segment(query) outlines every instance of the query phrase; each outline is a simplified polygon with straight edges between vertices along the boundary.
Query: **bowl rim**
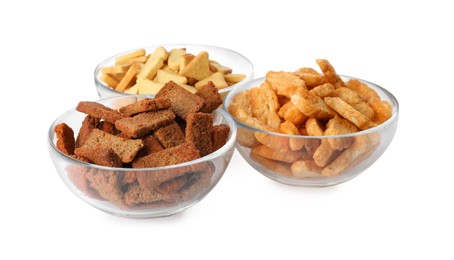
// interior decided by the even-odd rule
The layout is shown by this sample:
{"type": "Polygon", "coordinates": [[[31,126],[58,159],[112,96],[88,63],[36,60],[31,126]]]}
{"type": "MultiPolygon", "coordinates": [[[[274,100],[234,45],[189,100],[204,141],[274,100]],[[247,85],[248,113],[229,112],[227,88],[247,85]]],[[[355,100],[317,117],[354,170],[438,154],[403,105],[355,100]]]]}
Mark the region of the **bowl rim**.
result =
{"type": "MultiPolygon", "coordinates": [[[[235,84],[219,90],[219,93],[223,93],[228,92],[233,89],[245,84],[250,81],[254,79],[254,66],[250,59],[249,59],[244,55],[234,50],[219,46],[191,43],[164,43],[162,44],[155,44],[151,45],[127,50],[113,55],[103,60],[96,65],[94,72],[95,86],[100,87],[107,90],[113,94],[120,95],[135,95],[127,93],[118,91],[111,88],[104,83],[98,76],[102,67],[109,61],[120,55],[125,54],[138,49],[155,49],[159,47],[170,48],[180,48],[185,47],[189,48],[194,47],[201,48],[214,49],[221,52],[226,52],[230,55],[236,55],[245,61],[245,65],[249,67],[249,71],[245,72],[239,72],[237,73],[245,74],[246,78],[239,82],[235,84]]],[[[153,94],[147,94],[150,95],[155,95],[153,94]]],[[[209,52],[209,50],[206,51],[209,52]]]]}
{"type": "MultiPolygon", "coordinates": [[[[341,78],[346,79],[355,79],[367,84],[369,87],[372,86],[372,88],[377,88],[381,91],[391,100],[392,104],[392,115],[389,119],[382,123],[374,127],[368,129],[355,132],[347,134],[328,136],[312,136],[294,135],[286,134],[264,130],[244,123],[240,121],[228,112],[228,105],[235,95],[246,90],[245,88],[249,89],[255,87],[252,85],[263,83],[267,77],[256,78],[250,81],[238,88],[228,93],[224,100],[223,104],[223,108],[233,119],[237,124],[238,128],[239,127],[245,128],[252,131],[275,135],[276,136],[298,139],[330,139],[337,138],[352,137],[377,132],[391,124],[398,119],[399,115],[399,104],[397,99],[391,92],[377,84],[360,78],[344,75],[340,74],[341,78]]],[[[257,87],[260,85],[256,85],[257,87]]]]}
{"type": "MultiPolygon", "coordinates": [[[[219,113],[221,117],[225,120],[230,129],[230,136],[226,143],[220,148],[214,152],[194,160],[178,164],[159,167],[145,168],[125,168],[104,166],[91,163],[84,162],[76,159],[60,151],[54,142],[55,136],[54,127],[60,123],[64,122],[64,118],[71,114],[76,112],[79,113],[74,107],[66,111],[53,121],[47,132],[47,138],[49,149],[51,149],[73,163],[81,164],[85,166],[107,171],[141,172],[146,171],[156,171],[169,170],[192,165],[215,159],[224,156],[230,149],[235,147],[237,131],[237,125],[231,116],[225,111],[220,108],[216,109],[213,113],[219,113]]],[[[105,98],[96,100],[96,102],[118,99],[130,98],[133,97],[142,98],[151,97],[148,95],[129,95],[127,96],[118,96],[105,98]]]]}

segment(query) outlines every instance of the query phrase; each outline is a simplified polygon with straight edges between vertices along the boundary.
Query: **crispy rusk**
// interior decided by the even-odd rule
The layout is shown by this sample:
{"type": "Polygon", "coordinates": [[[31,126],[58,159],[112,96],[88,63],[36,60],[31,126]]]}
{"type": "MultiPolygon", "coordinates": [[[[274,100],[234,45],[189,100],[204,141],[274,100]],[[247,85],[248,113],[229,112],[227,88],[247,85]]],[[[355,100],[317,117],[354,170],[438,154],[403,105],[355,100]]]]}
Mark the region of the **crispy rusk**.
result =
{"type": "Polygon", "coordinates": [[[297,70],[293,73],[299,77],[304,80],[305,84],[308,89],[311,89],[317,86],[322,85],[328,82],[324,75],[322,75],[313,69],[311,68],[305,67],[297,70]]]}
{"type": "Polygon", "coordinates": [[[238,127],[237,132],[237,140],[239,144],[245,147],[252,148],[260,144],[256,138],[255,137],[254,131],[240,127],[238,127]]]}
{"type": "MultiPolygon", "coordinates": [[[[280,132],[284,134],[295,135],[300,135],[298,129],[293,123],[289,121],[282,122],[279,128],[280,132]]],[[[289,138],[289,142],[288,140],[290,150],[295,151],[301,150],[304,146],[305,142],[303,139],[295,138],[289,138]]]]}
{"type": "Polygon", "coordinates": [[[322,168],[329,164],[338,154],[339,156],[339,151],[332,148],[328,141],[325,139],[323,139],[320,145],[315,152],[313,156],[313,159],[317,166],[322,167],[322,168]]]}
{"type": "Polygon", "coordinates": [[[134,51],[133,51],[116,57],[115,59],[116,63],[122,62],[122,61],[131,59],[146,55],[146,53],[145,49],[139,49],[134,51]]]}
{"type": "Polygon", "coordinates": [[[176,72],[178,72],[180,69],[180,60],[183,55],[186,54],[186,50],[184,49],[179,49],[175,48],[175,49],[170,50],[169,55],[167,62],[168,67],[172,70],[176,72]]]}
{"type": "Polygon", "coordinates": [[[114,65],[112,66],[108,66],[101,68],[101,73],[106,74],[122,74],[127,72],[130,66],[128,65],[114,65]]]}
{"type": "Polygon", "coordinates": [[[332,84],[328,83],[324,83],[326,84],[319,85],[313,88],[309,91],[312,94],[314,94],[322,98],[332,95],[332,94],[335,90],[335,88],[332,84]]]}
{"type": "MultiPolygon", "coordinates": [[[[300,138],[300,141],[298,142],[302,142],[304,146],[306,152],[310,154],[310,157],[312,157],[314,153],[320,145],[320,139],[316,138],[300,138]]],[[[309,135],[306,128],[305,127],[301,127],[297,130],[299,130],[300,135],[305,136],[309,136],[309,135]]]]}
{"type": "Polygon", "coordinates": [[[168,70],[159,69],[156,73],[156,75],[153,79],[153,81],[164,84],[170,81],[173,81],[178,84],[185,84],[188,82],[186,77],[182,76],[171,70],[170,71],[168,70]]]}
{"type": "Polygon", "coordinates": [[[226,66],[224,66],[215,61],[210,60],[209,63],[209,67],[211,71],[215,73],[218,72],[222,73],[223,74],[227,74],[232,73],[232,69],[226,66]]]}
{"type": "Polygon", "coordinates": [[[180,64],[180,69],[179,74],[183,76],[193,78],[199,81],[206,78],[210,75],[211,75],[211,72],[209,68],[209,56],[207,52],[203,51],[202,51],[195,57],[183,68],[182,69],[180,64]]]}
{"type": "Polygon", "coordinates": [[[134,63],[146,63],[146,60],[147,62],[149,56],[148,55],[146,56],[141,56],[129,59],[118,61],[114,64],[119,65],[130,65],[134,63]]]}
{"type": "Polygon", "coordinates": [[[293,163],[290,168],[293,176],[299,178],[318,177],[322,176],[321,173],[321,168],[317,166],[317,165],[314,161],[310,160],[300,160],[293,163]]]}
{"type": "Polygon", "coordinates": [[[259,155],[252,152],[251,152],[250,156],[253,160],[262,165],[268,169],[279,173],[286,176],[292,176],[292,174],[290,170],[290,164],[288,163],[277,161],[263,157],[259,155]]]}
{"type": "Polygon", "coordinates": [[[359,128],[363,130],[364,130],[372,127],[376,125],[366,116],[338,97],[326,97],[324,100],[326,104],[334,110],[340,115],[354,124],[359,128]]]}
{"type": "Polygon", "coordinates": [[[266,158],[283,162],[292,163],[298,160],[302,157],[304,153],[300,151],[294,151],[280,152],[276,150],[272,149],[265,145],[259,145],[251,149],[252,153],[266,158]]]}
{"type": "Polygon", "coordinates": [[[290,98],[294,95],[299,93],[304,90],[307,90],[306,86],[303,80],[297,76],[292,73],[280,71],[280,72],[269,71],[266,75],[265,81],[271,88],[275,90],[277,94],[285,96],[290,98]]]}
{"type": "Polygon", "coordinates": [[[160,58],[154,58],[150,56],[147,61],[142,67],[141,69],[137,75],[137,79],[147,79],[152,80],[155,76],[157,72],[162,66],[164,63],[162,59],[160,58]]]}
{"type": "Polygon", "coordinates": [[[306,125],[306,130],[309,136],[323,136],[324,132],[323,126],[320,123],[317,119],[313,118],[309,118],[306,122],[305,127],[306,125]]]}
{"type": "Polygon", "coordinates": [[[350,147],[346,149],[334,160],[322,170],[322,174],[328,176],[332,176],[337,175],[346,169],[357,159],[374,147],[372,140],[366,135],[355,136],[355,139],[353,143],[350,147]]]}
{"type": "Polygon", "coordinates": [[[332,96],[336,96],[340,98],[357,110],[362,113],[370,119],[372,119],[374,115],[374,111],[367,103],[363,101],[358,93],[350,89],[345,87],[340,87],[342,88],[337,88],[334,92],[332,96]]]}
{"type": "Polygon", "coordinates": [[[329,83],[331,83],[334,87],[338,88],[341,87],[345,87],[344,83],[333,67],[328,60],[324,59],[317,59],[316,61],[329,83]]]}
{"type": "Polygon", "coordinates": [[[223,76],[225,77],[224,78],[226,82],[231,83],[237,83],[246,78],[246,75],[242,74],[227,74],[223,76]]]}
{"type": "Polygon", "coordinates": [[[222,89],[228,87],[228,85],[224,78],[224,75],[220,72],[215,72],[209,76],[199,81],[194,85],[196,89],[199,89],[206,84],[211,81],[215,86],[218,89],[222,89]]]}
{"type": "Polygon", "coordinates": [[[255,132],[255,137],[257,141],[264,145],[269,147],[270,148],[279,152],[284,153],[289,150],[289,138],[284,136],[280,136],[272,134],[268,134],[263,132],[255,132]]]}
{"type": "Polygon", "coordinates": [[[292,104],[291,106],[286,112],[284,116],[284,120],[292,122],[295,126],[299,126],[303,125],[308,118],[305,114],[304,114],[295,106],[290,102],[288,102],[292,104]]]}
{"type": "Polygon", "coordinates": [[[266,86],[253,88],[248,91],[249,99],[251,107],[252,116],[260,121],[269,127],[273,129],[278,129],[281,121],[277,112],[279,108],[278,98],[274,90],[266,86]]]}
{"type": "Polygon", "coordinates": [[[380,99],[380,98],[377,92],[368,86],[364,83],[360,81],[355,79],[352,79],[345,82],[346,87],[358,93],[362,100],[367,102],[372,98],[376,98],[380,99]]]}
{"type": "Polygon", "coordinates": [[[100,79],[105,83],[111,88],[116,88],[117,84],[118,86],[119,81],[110,75],[108,74],[103,74],[100,79]]]}
{"type": "Polygon", "coordinates": [[[245,91],[236,95],[233,99],[231,103],[228,108],[229,113],[237,119],[242,122],[253,127],[258,128],[264,130],[277,131],[276,129],[272,129],[257,119],[252,116],[252,109],[251,105],[249,101],[248,92],[250,91],[245,91]]]}
{"type": "MultiPolygon", "coordinates": [[[[358,131],[357,127],[349,121],[338,116],[336,116],[328,121],[326,125],[326,129],[324,132],[324,136],[333,136],[346,134],[358,131]]],[[[353,137],[335,137],[333,138],[327,139],[333,149],[340,150],[347,148],[353,143],[353,137]]]]}
{"type": "Polygon", "coordinates": [[[372,119],[375,123],[380,124],[384,122],[389,119],[392,115],[392,108],[390,104],[387,101],[381,100],[378,98],[370,98],[368,102],[370,106],[371,106],[375,113],[373,118],[372,119]]]}
{"type": "Polygon", "coordinates": [[[328,119],[332,118],[335,114],[331,108],[326,105],[321,98],[317,96],[306,91],[302,91],[299,95],[293,95],[291,98],[292,103],[304,114],[309,117],[313,117],[319,119],[328,119]]]}

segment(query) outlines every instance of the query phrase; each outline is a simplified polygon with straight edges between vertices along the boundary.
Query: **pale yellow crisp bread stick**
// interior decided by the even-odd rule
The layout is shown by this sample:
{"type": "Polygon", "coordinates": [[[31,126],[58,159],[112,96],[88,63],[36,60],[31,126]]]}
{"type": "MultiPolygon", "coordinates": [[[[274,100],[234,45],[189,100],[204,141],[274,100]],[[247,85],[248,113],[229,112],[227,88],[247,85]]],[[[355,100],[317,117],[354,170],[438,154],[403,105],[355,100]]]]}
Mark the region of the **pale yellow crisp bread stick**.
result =
{"type": "Polygon", "coordinates": [[[245,79],[246,77],[246,75],[242,74],[225,74],[224,77],[225,81],[231,83],[237,83],[245,79]]]}
{"type": "Polygon", "coordinates": [[[108,74],[104,74],[101,76],[101,80],[105,83],[108,84],[106,85],[112,88],[116,88],[117,84],[118,86],[119,81],[115,79],[115,78],[108,74]]]}
{"type": "Polygon", "coordinates": [[[179,72],[180,68],[180,60],[183,55],[186,54],[186,50],[184,49],[173,49],[169,52],[169,56],[167,62],[169,68],[176,72],[179,72]]]}
{"type": "Polygon", "coordinates": [[[133,59],[141,56],[145,56],[146,54],[146,50],[144,49],[139,49],[134,51],[133,51],[116,57],[115,59],[116,63],[121,62],[125,60],[133,59]]]}
{"type": "Polygon", "coordinates": [[[217,72],[212,74],[206,78],[199,81],[194,85],[196,89],[198,89],[203,86],[207,84],[210,81],[214,84],[217,89],[221,89],[227,87],[228,87],[228,85],[224,78],[224,76],[221,72],[217,72]]]}
{"type": "Polygon", "coordinates": [[[115,74],[126,73],[130,67],[130,65],[112,65],[114,66],[110,66],[102,67],[101,69],[101,73],[106,74],[115,74]]]}
{"type": "Polygon", "coordinates": [[[193,78],[199,81],[206,78],[210,75],[211,75],[211,72],[209,68],[209,56],[208,52],[202,51],[195,57],[183,68],[180,69],[179,74],[183,76],[193,78]]]}
{"type": "Polygon", "coordinates": [[[141,69],[137,76],[138,79],[147,79],[152,80],[156,74],[158,70],[162,67],[163,63],[163,60],[159,58],[153,59],[155,58],[150,57],[141,69]]]}
{"type": "Polygon", "coordinates": [[[130,66],[130,67],[123,78],[122,79],[118,84],[115,89],[116,90],[122,92],[123,92],[131,81],[136,75],[137,71],[139,70],[140,66],[138,63],[135,63],[130,66]]]}
{"type": "Polygon", "coordinates": [[[178,84],[186,84],[187,82],[187,78],[178,74],[174,72],[166,71],[168,70],[159,69],[156,74],[156,75],[153,79],[153,81],[160,83],[164,83],[164,84],[170,81],[173,81],[178,84]]]}

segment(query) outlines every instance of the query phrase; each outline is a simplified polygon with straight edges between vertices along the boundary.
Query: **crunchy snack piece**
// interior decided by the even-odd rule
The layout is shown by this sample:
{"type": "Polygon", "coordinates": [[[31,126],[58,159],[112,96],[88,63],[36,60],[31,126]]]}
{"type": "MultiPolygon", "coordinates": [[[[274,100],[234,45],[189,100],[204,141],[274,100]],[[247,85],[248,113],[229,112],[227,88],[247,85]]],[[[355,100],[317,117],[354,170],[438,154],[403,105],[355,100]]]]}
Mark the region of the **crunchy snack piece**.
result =
{"type": "MultiPolygon", "coordinates": [[[[67,165],[66,172],[67,170],[69,180],[73,183],[75,187],[81,191],[89,197],[94,199],[103,200],[103,199],[96,190],[91,187],[89,182],[87,178],[87,172],[91,171],[95,172],[98,170],[80,165],[75,164],[67,165]]],[[[75,159],[89,163],[89,160],[82,157],[77,156],[73,156],[75,159]]]]}
{"type": "Polygon", "coordinates": [[[242,74],[226,74],[225,76],[224,74],[224,78],[227,83],[237,83],[245,79],[246,77],[246,75],[242,74]]]}
{"type": "Polygon", "coordinates": [[[146,55],[146,53],[145,49],[139,49],[132,51],[122,55],[118,56],[115,58],[115,62],[118,64],[120,62],[131,59],[146,55]]]}
{"type": "MultiPolygon", "coordinates": [[[[326,129],[323,134],[326,136],[333,136],[346,134],[354,132],[358,130],[354,124],[349,121],[338,116],[337,116],[328,121],[326,125],[326,129]]],[[[333,149],[340,150],[347,148],[353,143],[353,137],[344,137],[338,138],[334,137],[327,140],[333,149]]]]}
{"type": "Polygon", "coordinates": [[[328,176],[332,176],[337,175],[347,168],[357,159],[374,147],[371,144],[369,139],[367,135],[358,135],[360,136],[355,136],[355,140],[353,144],[339,155],[333,162],[328,165],[322,170],[322,174],[328,176]]]}
{"type": "Polygon", "coordinates": [[[115,90],[122,92],[127,88],[127,87],[133,80],[140,68],[140,64],[138,63],[133,63],[129,68],[125,75],[120,81],[116,87],[115,90]]]}
{"type": "Polygon", "coordinates": [[[167,148],[179,145],[183,143],[185,139],[185,137],[183,133],[178,124],[174,121],[171,122],[171,123],[157,129],[153,134],[154,137],[158,140],[160,144],[163,148],[167,148]]]}
{"type": "Polygon", "coordinates": [[[259,145],[251,149],[252,153],[269,159],[290,163],[292,163],[298,160],[303,156],[303,152],[299,151],[295,151],[279,152],[268,147],[268,146],[263,145],[259,145]]]}
{"type": "Polygon", "coordinates": [[[204,85],[199,88],[195,94],[200,97],[204,99],[204,104],[200,111],[206,113],[210,113],[217,109],[222,103],[222,98],[214,84],[210,81],[204,85]]]}
{"type": "Polygon", "coordinates": [[[270,170],[275,171],[285,176],[291,176],[292,174],[290,170],[290,164],[288,163],[283,162],[270,159],[266,158],[255,153],[254,154],[251,150],[250,156],[253,160],[262,165],[270,170]]]}
{"type": "Polygon", "coordinates": [[[147,168],[158,167],[177,164],[182,163],[188,161],[194,160],[200,157],[200,153],[192,142],[187,142],[183,143],[183,144],[160,151],[146,156],[135,159],[132,164],[132,168],[147,168]]]}
{"type": "Polygon", "coordinates": [[[273,129],[252,116],[252,108],[251,104],[249,100],[249,94],[248,96],[249,91],[245,91],[236,95],[233,99],[231,103],[228,108],[230,114],[231,114],[240,121],[248,125],[261,129],[265,130],[276,131],[276,129],[273,129]]]}
{"type": "Polygon", "coordinates": [[[100,79],[104,82],[111,88],[115,89],[119,82],[119,81],[110,75],[108,74],[103,74],[100,79]]]}
{"type": "Polygon", "coordinates": [[[304,114],[295,106],[294,107],[293,103],[290,101],[280,108],[278,115],[286,121],[288,121],[292,122],[295,126],[299,126],[303,124],[304,124],[308,117],[304,114]]]}
{"type": "Polygon", "coordinates": [[[324,99],[325,103],[338,113],[340,115],[354,124],[359,128],[363,130],[373,127],[376,124],[371,121],[363,114],[355,109],[347,103],[340,98],[336,97],[327,97],[324,99]]]}
{"type": "Polygon", "coordinates": [[[143,147],[143,141],[139,139],[137,140],[133,140],[127,139],[113,135],[107,133],[98,129],[93,129],[85,142],[81,148],[85,149],[94,148],[111,148],[120,158],[122,162],[127,163],[132,161],[136,155],[139,150],[143,147]]]}
{"type": "Polygon", "coordinates": [[[125,117],[124,116],[115,110],[112,109],[101,104],[96,102],[86,101],[80,101],[76,108],[77,112],[78,111],[92,116],[96,118],[103,119],[108,122],[116,124],[115,123],[116,121],[121,119],[125,117]]]}
{"type": "Polygon", "coordinates": [[[56,133],[57,139],[56,145],[58,150],[59,150],[67,155],[71,155],[74,154],[75,145],[74,132],[66,123],[61,123],[57,125],[56,125],[54,129],[55,133],[56,133]]]}
{"type": "MultiPolygon", "coordinates": [[[[135,161],[134,161],[132,166],[135,168],[147,168],[164,166],[177,164],[193,160],[199,158],[199,152],[192,143],[184,143],[184,144],[166,149],[149,155],[144,157],[139,158],[135,161]]],[[[157,171],[143,172],[137,172],[137,180],[142,187],[158,187],[162,183],[183,175],[189,172],[194,172],[199,171],[207,166],[202,163],[197,164],[184,167],[157,171]]]]}
{"type": "Polygon", "coordinates": [[[215,86],[217,89],[221,89],[229,86],[227,82],[226,82],[224,78],[224,74],[220,72],[215,72],[209,76],[199,81],[194,85],[196,89],[198,89],[202,86],[211,81],[215,86]]]}
{"type": "Polygon", "coordinates": [[[115,125],[109,122],[105,121],[100,121],[97,127],[98,129],[108,133],[114,135],[118,134],[118,132],[116,128],[115,129],[115,125]]]}
{"type": "Polygon", "coordinates": [[[212,148],[212,152],[213,152],[225,145],[229,137],[230,131],[230,127],[224,124],[221,124],[219,125],[212,126],[211,132],[212,148]]]}
{"type": "Polygon", "coordinates": [[[188,142],[192,142],[200,152],[200,156],[204,156],[212,152],[212,144],[211,133],[213,121],[211,114],[203,113],[192,113],[187,116],[185,134],[185,140],[188,142]]]}
{"type": "Polygon", "coordinates": [[[305,68],[301,68],[294,72],[294,74],[304,80],[305,84],[308,89],[312,89],[317,86],[322,85],[328,82],[324,75],[319,74],[318,72],[311,68],[303,67],[305,68]]]}
{"type": "Polygon", "coordinates": [[[377,92],[369,87],[364,83],[360,81],[355,79],[351,79],[345,83],[346,87],[358,93],[362,100],[368,102],[371,98],[375,98],[380,99],[380,98],[377,92]]]}
{"type": "Polygon", "coordinates": [[[183,55],[186,54],[186,50],[184,49],[172,49],[171,51],[170,49],[169,56],[167,62],[168,67],[174,71],[177,72],[180,70],[180,60],[183,55]]]}
{"type": "Polygon", "coordinates": [[[122,178],[120,178],[120,181],[122,186],[124,185],[131,184],[135,182],[137,178],[136,177],[136,173],[131,171],[129,172],[124,172],[122,176],[122,178]]]}
{"type": "Polygon", "coordinates": [[[255,138],[255,134],[254,131],[239,127],[237,130],[237,140],[239,144],[245,147],[252,148],[256,146],[261,143],[255,138]]]}
{"type": "Polygon", "coordinates": [[[100,120],[97,118],[87,115],[84,119],[78,133],[76,140],[75,147],[81,147],[85,142],[88,138],[91,133],[92,130],[98,127],[100,120]]]}
{"type": "Polygon", "coordinates": [[[371,120],[374,115],[374,111],[367,103],[362,100],[358,93],[348,88],[344,87],[339,87],[341,88],[338,88],[333,92],[333,96],[335,96],[339,97],[354,108],[366,116],[371,120]]]}
{"type": "Polygon", "coordinates": [[[309,117],[313,117],[319,119],[330,119],[335,115],[331,108],[326,105],[321,98],[307,91],[303,91],[298,95],[293,95],[291,98],[291,102],[304,114],[309,117]]]}
{"type": "Polygon", "coordinates": [[[128,136],[138,138],[144,136],[150,132],[155,130],[164,125],[168,124],[174,120],[175,114],[169,109],[162,109],[164,110],[159,110],[142,113],[130,118],[126,118],[119,120],[115,123],[116,128],[128,136]]]}
{"type": "Polygon", "coordinates": [[[322,170],[314,161],[310,160],[300,160],[293,163],[290,168],[293,176],[299,178],[305,178],[318,177],[322,176],[321,174],[321,170],[322,170]]]}
{"type": "Polygon", "coordinates": [[[188,180],[186,184],[179,190],[180,197],[182,201],[186,201],[193,198],[198,195],[203,193],[210,185],[211,181],[211,177],[213,176],[215,169],[211,164],[203,164],[205,165],[203,169],[198,171],[191,172],[190,176],[188,176],[188,180]]]}
{"type": "Polygon", "coordinates": [[[159,90],[165,85],[162,83],[154,82],[154,81],[144,78],[138,78],[135,85],[131,88],[137,88],[137,93],[140,94],[155,94],[159,92],[159,90]]]}
{"type": "Polygon", "coordinates": [[[188,77],[193,78],[199,81],[211,75],[211,72],[209,68],[209,56],[207,52],[203,51],[202,51],[195,57],[185,66],[179,72],[180,75],[188,77]]]}
{"type": "Polygon", "coordinates": [[[309,118],[306,122],[305,127],[306,125],[306,130],[309,136],[322,136],[324,135],[324,131],[323,127],[317,119],[313,118],[309,118]]]}
{"type": "Polygon", "coordinates": [[[95,146],[94,147],[90,146],[83,146],[75,149],[75,155],[80,156],[89,160],[93,163],[99,165],[113,167],[122,167],[122,162],[119,156],[115,153],[113,149],[109,147],[95,146]]]}
{"type": "Polygon", "coordinates": [[[223,74],[228,74],[232,73],[232,69],[228,67],[222,65],[215,61],[211,60],[209,62],[209,67],[211,71],[215,73],[218,72],[222,73],[223,74]]]}
{"type": "Polygon", "coordinates": [[[263,87],[250,89],[248,93],[251,106],[252,116],[260,121],[269,127],[273,129],[278,129],[281,121],[277,113],[279,106],[277,95],[272,88],[265,86],[263,87]]]}
{"type": "Polygon", "coordinates": [[[329,96],[330,96],[335,92],[335,88],[332,84],[328,83],[324,83],[326,84],[316,86],[309,91],[310,93],[318,96],[322,98],[329,96]]]}
{"type": "Polygon", "coordinates": [[[120,61],[116,61],[115,65],[132,65],[133,63],[137,63],[141,64],[146,63],[147,59],[148,61],[149,56],[148,55],[146,56],[140,56],[133,58],[122,60],[120,61]]]}
{"type": "Polygon", "coordinates": [[[113,65],[115,66],[110,66],[101,68],[101,72],[104,74],[123,74],[127,72],[130,66],[128,65],[113,65]]]}
{"type": "Polygon", "coordinates": [[[156,94],[155,98],[166,98],[171,100],[172,106],[172,111],[178,116],[185,119],[188,114],[197,112],[201,110],[204,105],[204,100],[200,97],[191,93],[172,81],[170,81],[164,85],[160,91],[156,94]]]}
{"type": "Polygon", "coordinates": [[[185,186],[188,180],[188,175],[190,174],[185,174],[185,175],[177,177],[168,181],[161,183],[157,189],[160,193],[165,194],[169,194],[177,192],[185,186]]]}
{"type": "Polygon", "coordinates": [[[317,59],[316,61],[329,83],[330,83],[337,88],[341,87],[345,87],[344,83],[333,67],[329,62],[328,60],[324,59],[317,59]]]}
{"type": "Polygon", "coordinates": [[[307,90],[305,83],[302,79],[292,73],[288,72],[279,72],[269,71],[266,75],[266,82],[271,88],[275,90],[277,94],[285,96],[289,98],[296,94],[298,94],[303,90],[307,90]]]}
{"type": "Polygon", "coordinates": [[[142,67],[140,71],[137,75],[137,79],[147,79],[152,80],[153,78],[156,74],[159,69],[160,68],[161,68],[163,64],[163,60],[160,58],[154,58],[150,57],[147,61],[142,67]]]}
{"type": "Polygon", "coordinates": [[[156,82],[165,84],[166,83],[170,81],[173,81],[177,83],[178,84],[186,84],[188,83],[188,79],[186,77],[182,76],[175,72],[171,70],[161,69],[159,69],[156,74],[156,76],[152,79],[156,82]]]}
{"type": "MultiPolygon", "coordinates": [[[[299,130],[293,123],[289,121],[286,121],[280,125],[280,132],[285,134],[296,135],[300,135],[299,130]]],[[[307,142],[303,139],[297,138],[289,138],[288,142],[290,150],[295,151],[301,150],[307,142]]]]}
{"type": "Polygon", "coordinates": [[[144,112],[152,111],[162,109],[169,108],[171,105],[171,101],[168,99],[154,99],[146,98],[142,100],[120,108],[119,112],[127,116],[131,116],[144,112]]]}
{"type": "Polygon", "coordinates": [[[118,175],[115,171],[99,170],[97,172],[91,171],[87,172],[86,176],[89,182],[90,187],[96,190],[101,197],[106,200],[122,208],[126,208],[124,201],[124,194],[121,189],[120,181],[118,175]]]}
{"type": "Polygon", "coordinates": [[[332,148],[328,141],[324,138],[321,142],[320,146],[315,151],[313,157],[313,159],[317,166],[322,167],[322,168],[331,162],[339,153],[339,151],[332,148]]]}
{"type": "Polygon", "coordinates": [[[392,114],[392,108],[390,104],[387,101],[381,100],[377,98],[370,98],[368,102],[371,107],[375,111],[374,116],[372,119],[375,123],[380,124],[391,118],[392,114]]]}
{"type": "Polygon", "coordinates": [[[125,204],[129,206],[134,206],[138,204],[156,202],[174,202],[178,200],[178,196],[174,194],[164,194],[159,192],[153,188],[145,188],[137,184],[129,186],[127,191],[125,192],[124,197],[125,204]]]}
{"type": "Polygon", "coordinates": [[[143,136],[142,140],[144,144],[143,148],[140,150],[137,156],[138,157],[140,157],[148,155],[153,153],[158,152],[163,150],[163,148],[157,139],[152,135],[148,135],[144,137],[143,136]]]}
{"type": "Polygon", "coordinates": [[[283,153],[289,150],[289,138],[288,138],[284,136],[279,136],[262,132],[255,132],[255,137],[257,141],[258,141],[262,144],[267,146],[272,149],[277,151],[283,153]]]}

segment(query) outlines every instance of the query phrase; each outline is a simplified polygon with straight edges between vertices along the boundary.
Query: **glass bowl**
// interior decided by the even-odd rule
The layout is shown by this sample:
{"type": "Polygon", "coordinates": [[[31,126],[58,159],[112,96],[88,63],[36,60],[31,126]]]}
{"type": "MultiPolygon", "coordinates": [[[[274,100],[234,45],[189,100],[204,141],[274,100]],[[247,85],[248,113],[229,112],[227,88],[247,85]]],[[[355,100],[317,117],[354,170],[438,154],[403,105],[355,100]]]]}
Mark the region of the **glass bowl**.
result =
{"type": "MultiPolygon", "coordinates": [[[[236,136],[236,126],[232,118],[224,111],[220,109],[213,112],[213,125],[224,124],[230,126],[230,135],[225,145],[214,152],[198,159],[175,165],[153,168],[124,168],[106,167],[80,161],[68,156],[57,149],[54,129],[59,123],[64,122],[73,129],[75,137],[86,115],[75,110],[71,109],[56,119],[49,128],[47,140],[50,156],[57,171],[62,180],[72,193],[87,203],[98,209],[114,215],[133,218],[147,218],[168,216],[182,211],[201,201],[217,184],[223,175],[233,155],[236,136]],[[145,196],[156,191],[152,189],[139,189],[132,184],[120,184],[122,179],[131,174],[140,174],[146,177],[177,173],[184,171],[187,181],[185,185],[175,193],[165,194],[159,199],[145,203],[129,206],[125,202],[129,195],[138,196],[145,196]],[[125,192],[129,192],[127,197],[125,192]]],[[[129,95],[102,99],[96,102],[115,109],[136,102],[145,96],[135,95],[129,95]]]]}
{"type": "MultiPolygon", "coordinates": [[[[243,74],[247,76],[244,79],[237,83],[228,87],[220,89],[219,92],[223,98],[233,89],[236,88],[253,79],[253,73],[254,71],[252,62],[243,55],[235,51],[221,47],[195,44],[164,44],[160,45],[155,45],[147,47],[142,47],[147,53],[151,53],[157,48],[162,46],[168,51],[175,48],[186,48],[186,52],[196,55],[201,52],[204,51],[208,52],[210,60],[214,60],[218,62],[222,65],[226,66],[232,69],[232,73],[237,74],[243,74]]],[[[94,73],[94,79],[98,94],[100,98],[104,98],[121,95],[129,95],[129,94],[115,90],[106,85],[106,83],[101,80],[101,68],[114,65],[116,57],[141,48],[137,48],[120,53],[119,53],[103,61],[96,66],[94,73]]],[[[155,96],[151,94],[150,96],[155,96]]]]}
{"type": "MultiPolygon", "coordinates": [[[[389,91],[371,82],[347,76],[341,76],[343,80],[357,79],[366,84],[377,92],[381,98],[392,105],[392,116],[386,121],[379,125],[369,129],[353,133],[333,136],[313,136],[291,135],[261,130],[246,124],[234,118],[237,125],[237,140],[236,147],[240,154],[252,167],[265,176],[275,181],[285,184],[298,186],[319,187],[325,187],[340,184],[357,176],[373,164],[387,149],[393,139],[397,128],[399,109],[398,101],[389,91]],[[349,153],[343,156],[344,164],[340,158],[339,162],[333,165],[329,164],[325,166],[326,170],[314,167],[314,164],[305,162],[294,166],[296,170],[292,170],[292,157],[301,156],[299,160],[306,160],[304,154],[297,154],[289,149],[280,150],[281,161],[276,161],[260,156],[252,151],[258,144],[266,143],[274,147],[285,147],[280,144],[299,143],[316,146],[331,139],[341,142],[350,141],[354,143],[351,147],[349,153]],[[288,159],[290,162],[282,162],[288,159]],[[261,143],[256,140],[261,139],[261,143]]],[[[258,78],[232,90],[226,97],[224,101],[224,108],[227,112],[233,97],[239,93],[261,85],[266,78],[258,78]]]]}

